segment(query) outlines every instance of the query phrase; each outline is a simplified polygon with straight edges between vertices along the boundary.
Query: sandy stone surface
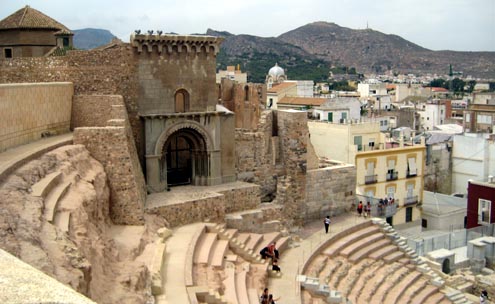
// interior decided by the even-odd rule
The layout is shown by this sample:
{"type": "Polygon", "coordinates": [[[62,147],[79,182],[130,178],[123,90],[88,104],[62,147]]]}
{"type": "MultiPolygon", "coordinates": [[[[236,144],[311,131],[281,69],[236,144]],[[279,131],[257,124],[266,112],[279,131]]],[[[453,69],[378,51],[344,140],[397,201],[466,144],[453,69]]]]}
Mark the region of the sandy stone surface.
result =
{"type": "Polygon", "coordinates": [[[147,219],[147,224],[128,236],[128,242],[125,248],[119,245],[123,242],[120,235],[109,219],[109,191],[106,175],[101,164],[91,158],[88,151],[81,145],[69,145],[54,150],[24,165],[14,172],[0,187],[0,248],[95,301],[99,303],[149,303],[153,301],[150,291],[150,275],[145,259],[139,259],[145,248],[155,237],[153,232],[164,225],[163,221],[151,216],[147,219]],[[49,222],[44,213],[44,201],[42,197],[31,196],[31,187],[47,175],[55,171],[62,172],[62,177],[58,184],[71,183],[65,195],[59,200],[53,223],[49,222]],[[64,231],[60,218],[62,216],[69,216],[68,232],[64,231]],[[119,235],[114,241],[115,234],[119,235]]]}
{"type": "Polygon", "coordinates": [[[87,298],[61,283],[40,271],[16,258],[3,250],[0,250],[0,279],[0,303],[47,303],[88,304],[95,302],[87,298]]]}

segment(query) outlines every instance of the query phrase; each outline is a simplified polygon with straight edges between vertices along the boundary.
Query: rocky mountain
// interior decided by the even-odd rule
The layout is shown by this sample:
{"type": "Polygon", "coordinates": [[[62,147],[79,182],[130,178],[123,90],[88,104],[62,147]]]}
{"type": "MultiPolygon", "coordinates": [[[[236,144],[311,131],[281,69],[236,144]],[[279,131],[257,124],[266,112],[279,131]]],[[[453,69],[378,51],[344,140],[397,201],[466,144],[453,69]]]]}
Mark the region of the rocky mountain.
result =
{"type": "Polygon", "coordinates": [[[355,67],[360,73],[383,73],[389,71],[400,73],[413,73],[420,74],[431,73],[444,74],[448,73],[449,65],[453,65],[455,71],[461,71],[466,75],[472,75],[476,77],[495,78],[495,52],[475,52],[435,51],[429,50],[404,39],[396,35],[389,35],[370,29],[358,30],[342,27],[334,23],[320,22],[314,22],[298,28],[283,34],[277,37],[267,38],[245,35],[233,35],[229,33],[210,30],[206,34],[225,37],[218,60],[220,68],[231,64],[241,64],[242,69],[247,71],[253,82],[262,82],[267,71],[276,62],[286,69],[290,79],[310,79],[317,80],[324,76],[323,69],[327,74],[330,66],[342,66],[355,67]],[[259,69],[263,69],[264,74],[260,75],[259,69]],[[315,67],[319,67],[317,71],[313,71],[315,67]]]}
{"type": "Polygon", "coordinates": [[[112,39],[116,38],[110,31],[102,29],[98,29],[86,28],[87,29],[73,30],[74,34],[73,41],[74,47],[80,49],[92,49],[110,43],[112,39]]]}
{"type": "Polygon", "coordinates": [[[323,80],[328,77],[328,63],[298,46],[284,42],[277,38],[266,38],[248,35],[236,35],[226,32],[220,32],[208,29],[207,35],[217,36],[225,38],[217,58],[217,64],[219,68],[224,68],[228,65],[234,65],[241,64],[241,69],[248,72],[249,82],[264,82],[267,71],[277,62],[286,69],[286,71],[298,76],[298,79],[308,79],[323,80]]]}

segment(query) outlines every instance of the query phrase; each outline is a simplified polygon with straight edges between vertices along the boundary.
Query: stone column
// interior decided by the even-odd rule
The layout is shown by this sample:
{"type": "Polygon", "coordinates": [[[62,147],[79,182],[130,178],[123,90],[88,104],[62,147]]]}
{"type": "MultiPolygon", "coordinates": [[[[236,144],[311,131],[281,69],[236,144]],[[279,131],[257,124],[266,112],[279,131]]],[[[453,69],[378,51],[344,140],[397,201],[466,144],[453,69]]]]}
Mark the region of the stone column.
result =
{"type": "Polygon", "coordinates": [[[210,164],[208,180],[208,185],[217,185],[222,183],[221,168],[222,163],[221,162],[221,152],[219,151],[213,151],[209,153],[209,162],[210,164]]]}
{"type": "Polygon", "coordinates": [[[160,159],[161,155],[146,155],[146,162],[147,184],[148,192],[152,193],[155,192],[160,192],[165,190],[167,185],[167,180],[161,181],[160,176],[160,159]]]}

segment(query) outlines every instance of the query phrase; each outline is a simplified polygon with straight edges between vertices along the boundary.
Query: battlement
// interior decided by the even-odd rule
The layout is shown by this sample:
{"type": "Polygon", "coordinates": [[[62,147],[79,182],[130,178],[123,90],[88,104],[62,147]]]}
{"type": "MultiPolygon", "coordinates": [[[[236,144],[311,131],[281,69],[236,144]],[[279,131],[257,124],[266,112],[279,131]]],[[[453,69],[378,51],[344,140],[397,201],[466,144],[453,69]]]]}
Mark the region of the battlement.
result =
{"type": "Polygon", "coordinates": [[[148,53],[152,53],[155,49],[159,54],[166,53],[170,54],[186,52],[187,53],[211,53],[215,56],[219,51],[219,47],[224,38],[220,37],[197,35],[192,35],[152,34],[132,34],[130,40],[133,47],[137,48],[138,53],[142,53],[144,48],[148,53]]]}

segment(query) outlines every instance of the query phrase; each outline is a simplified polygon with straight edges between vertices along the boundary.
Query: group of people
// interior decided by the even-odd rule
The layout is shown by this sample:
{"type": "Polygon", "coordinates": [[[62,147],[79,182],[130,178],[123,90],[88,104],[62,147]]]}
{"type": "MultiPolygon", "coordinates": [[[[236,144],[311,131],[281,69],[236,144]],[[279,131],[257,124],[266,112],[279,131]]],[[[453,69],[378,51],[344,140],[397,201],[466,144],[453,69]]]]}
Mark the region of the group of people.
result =
{"type": "Polygon", "coordinates": [[[281,270],[279,266],[278,267],[279,252],[276,248],[276,241],[272,242],[261,250],[260,253],[262,259],[271,258],[272,260],[272,270],[279,272],[281,270]]]}
{"type": "Polygon", "coordinates": [[[371,203],[369,202],[368,201],[366,206],[363,205],[362,201],[360,201],[357,207],[357,210],[358,216],[364,215],[364,217],[370,217],[371,215],[371,203]],[[364,213],[363,212],[364,210],[364,213]]]}
{"type": "Polygon", "coordinates": [[[260,304],[276,304],[275,300],[276,301],[277,301],[281,298],[280,297],[275,299],[272,294],[269,294],[268,289],[269,288],[265,288],[260,298],[260,304]]]}

